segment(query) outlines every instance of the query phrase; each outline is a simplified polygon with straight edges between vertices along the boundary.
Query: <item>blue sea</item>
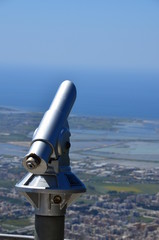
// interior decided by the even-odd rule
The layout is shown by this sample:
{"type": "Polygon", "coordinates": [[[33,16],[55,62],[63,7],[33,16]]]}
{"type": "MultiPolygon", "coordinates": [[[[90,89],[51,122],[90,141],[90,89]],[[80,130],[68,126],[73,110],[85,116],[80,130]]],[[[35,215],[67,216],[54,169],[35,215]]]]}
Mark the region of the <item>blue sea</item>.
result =
{"type": "Polygon", "coordinates": [[[68,69],[61,68],[50,68],[8,67],[0,66],[0,106],[7,106],[29,111],[46,111],[48,108],[61,82],[66,79],[72,80],[75,84],[77,88],[77,99],[71,113],[78,115],[96,116],[115,117],[125,117],[151,119],[159,119],[159,73],[148,73],[136,71],[137,72],[112,71],[104,69],[76,69],[72,67],[68,69]]]}

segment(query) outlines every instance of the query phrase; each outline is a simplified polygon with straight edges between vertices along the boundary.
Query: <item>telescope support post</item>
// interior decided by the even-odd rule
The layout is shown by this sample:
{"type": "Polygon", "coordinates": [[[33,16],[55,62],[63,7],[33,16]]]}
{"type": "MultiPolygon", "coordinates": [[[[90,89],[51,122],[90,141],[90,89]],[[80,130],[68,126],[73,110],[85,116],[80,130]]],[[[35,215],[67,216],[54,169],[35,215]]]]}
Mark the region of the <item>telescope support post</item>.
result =
{"type": "Polygon", "coordinates": [[[52,240],[63,240],[64,238],[64,223],[65,217],[63,216],[45,216],[35,215],[35,240],[45,240],[43,239],[52,240]]]}

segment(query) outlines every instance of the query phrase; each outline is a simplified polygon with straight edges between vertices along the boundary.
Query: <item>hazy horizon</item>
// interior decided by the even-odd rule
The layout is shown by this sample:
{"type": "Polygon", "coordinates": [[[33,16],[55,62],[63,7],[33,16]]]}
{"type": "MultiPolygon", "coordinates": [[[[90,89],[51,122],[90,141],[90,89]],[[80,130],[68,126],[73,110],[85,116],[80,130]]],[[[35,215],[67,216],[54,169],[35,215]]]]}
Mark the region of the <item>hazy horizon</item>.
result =
{"type": "Polygon", "coordinates": [[[61,82],[67,79],[73,81],[77,89],[77,98],[71,113],[79,115],[112,117],[127,117],[136,118],[159,119],[159,113],[158,109],[159,97],[158,91],[159,87],[159,73],[153,73],[129,72],[114,72],[105,70],[101,71],[93,69],[92,71],[84,69],[75,70],[69,69],[58,69],[18,68],[6,68],[0,69],[1,88],[0,89],[0,106],[7,106],[34,111],[46,111],[48,108],[61,82]]]}

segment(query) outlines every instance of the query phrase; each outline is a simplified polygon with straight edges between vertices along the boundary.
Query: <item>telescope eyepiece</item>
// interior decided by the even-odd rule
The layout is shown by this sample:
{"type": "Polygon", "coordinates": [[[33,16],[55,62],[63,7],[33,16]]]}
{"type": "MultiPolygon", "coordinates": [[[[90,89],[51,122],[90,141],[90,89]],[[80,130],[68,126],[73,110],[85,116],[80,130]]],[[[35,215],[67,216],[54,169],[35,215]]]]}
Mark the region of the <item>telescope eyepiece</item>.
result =
{"type": "Polygon", "coordinates": [[[26,165],[28,169],[32,170],[37,168],[40,163],[40,157],[39,159],[36,155],[34,156],[27,157],[29,158],[26,160],[26,165]]]}

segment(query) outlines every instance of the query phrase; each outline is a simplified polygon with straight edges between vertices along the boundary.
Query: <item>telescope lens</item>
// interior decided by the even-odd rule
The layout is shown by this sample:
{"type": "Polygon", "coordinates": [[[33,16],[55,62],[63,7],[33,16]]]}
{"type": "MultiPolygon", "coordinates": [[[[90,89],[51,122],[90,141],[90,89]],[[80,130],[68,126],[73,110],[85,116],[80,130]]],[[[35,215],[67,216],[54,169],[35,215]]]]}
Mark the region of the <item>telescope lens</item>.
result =
{"type": "Polygon", "coordinates": [[[37,168],[40,163],[39,159],[36,157],[31,157],[33,156],[29,157],[26,161],[26,164],[27,168],[31,170],[37,168]]]}

